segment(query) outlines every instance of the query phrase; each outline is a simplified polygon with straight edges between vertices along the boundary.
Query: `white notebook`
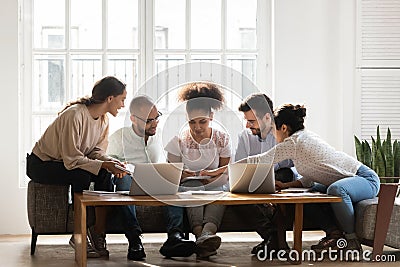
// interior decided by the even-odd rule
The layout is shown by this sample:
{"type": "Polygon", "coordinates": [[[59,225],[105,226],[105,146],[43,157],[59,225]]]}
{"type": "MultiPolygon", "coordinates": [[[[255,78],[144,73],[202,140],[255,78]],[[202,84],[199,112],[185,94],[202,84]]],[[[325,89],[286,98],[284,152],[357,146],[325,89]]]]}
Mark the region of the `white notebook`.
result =
{"type": "Polygon", "coordinates": [[[116,195],[120,194],[117,192],[101,191],[97,191],[83,190],[83,194],[86,195],[95,195],[99,196],[110,195],[116,195]]]}

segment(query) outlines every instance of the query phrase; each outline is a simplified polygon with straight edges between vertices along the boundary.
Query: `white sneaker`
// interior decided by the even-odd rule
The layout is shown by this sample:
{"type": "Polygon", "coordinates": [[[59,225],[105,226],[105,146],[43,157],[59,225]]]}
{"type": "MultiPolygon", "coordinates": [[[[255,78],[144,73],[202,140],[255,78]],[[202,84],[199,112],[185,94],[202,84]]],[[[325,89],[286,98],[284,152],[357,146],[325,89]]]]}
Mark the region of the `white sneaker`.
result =
{"type": "Polygon", "coordinates": [[[196,244],[197,248],[201,250],[205,250],[211,252],[215,251],[220,247],[221,243],[221,238],[218,236],[214,234],[207,232],[206,233],[202,233],[200,237],[196,240],[196,244]]]}

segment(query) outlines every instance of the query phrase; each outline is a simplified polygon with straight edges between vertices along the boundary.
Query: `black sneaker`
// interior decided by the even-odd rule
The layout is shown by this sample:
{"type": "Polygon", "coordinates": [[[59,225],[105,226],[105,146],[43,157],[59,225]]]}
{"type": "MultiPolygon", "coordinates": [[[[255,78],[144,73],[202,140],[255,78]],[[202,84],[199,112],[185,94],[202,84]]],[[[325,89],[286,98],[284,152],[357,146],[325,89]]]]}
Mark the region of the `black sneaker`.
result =
{"type": "Polygon", "coordinates": [[[167,241],[163,244],[159,251],[162,255],[168,258],[175,257],[188,257],[192,255],[195,251],[195,242],[188,240],[184,239],[183,234],[179,232],[175,232],[170,234],[169,233],[167,241]]]}
{"type": "Polygon", "coordinates": [[[337,245],[339,238],[333,238],[329,236],[323,237],[325,238],[320,239],[318,243],[314,245],[311,245],[311,250],[315,251],[316,253],[320,253],[323,251],[328,251],[330,247],[331,250],[337,250],[339,249],[337,245]]]}
{"type": "Polygon", "coordinates": [[[269,242],[265,241],[262,241],[262,242],[253,247],[251,251],[251,254],[256,255],[257,255],[257,253],[261,250],[265,250],[265,248],[267,248],[269,242]]]}
{"type": "Polygon", "coordinates": [[[92,248],[103,257],[107,257],[109,256],[109,252],[106,248],[106,238],[105,240],[106,235],[103,233],[100,234],[95,232],[93,226],[92,226],[87,229],[88,237],[90,241],[92,248]]]}
{"type": "MultiPolygon", "coordinates": [[[[89,240],[87,240],[87,258],[99,258],[102,256],[94,250],[90,244],[89,240]]],[[[75,250],[76,244],[75,246],[74,238],[72,235],[69,241],[69,245],[75,250]]]]}
{"type": "Polygon", "coordinates": [[[363,250],[357,238],[346,238],[347,243],[343,243],[347,246],[343,247],[342,248],[343,258],[344,256],[345,261],[360,261],[362,260],[363,250]]]}
{"type": "Polygon", "coordinates": [[[260,257],[264,258],[265,256],[265,252],[267,252],[267,258],[274,259],[278,257],[278,252],[280,251],[284,251],[284,254],[280,254],[281,258],[282,257],[288,253],[289,253],[290,249],[286,242],[285,243],[284,245],[279,246],[277,240],[272,239],[274,240],[264,240],[260,243],[252,248],[251,253],[252,254],[257,255],[260,257]]]}
{"type": "Polygon", "coordinates": [[[140,236],[137,235],[137,236],[130,238],[129,239],[129,245],[127,257],[129,260],[133,260],[138,261],[143,260],[146,256],[145,251],[144,253],[144,248],[141,241],[140,236]]]}

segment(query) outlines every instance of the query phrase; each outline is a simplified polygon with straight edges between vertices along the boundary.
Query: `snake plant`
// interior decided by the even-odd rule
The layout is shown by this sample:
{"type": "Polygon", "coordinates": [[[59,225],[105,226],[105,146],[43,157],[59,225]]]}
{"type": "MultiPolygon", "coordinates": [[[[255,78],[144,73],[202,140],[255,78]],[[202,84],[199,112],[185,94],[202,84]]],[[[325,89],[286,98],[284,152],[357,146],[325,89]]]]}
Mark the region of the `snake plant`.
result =
{"type": "MultiPolygon", "coordinates": [[[[356,154],[358,160],[364,164],[371,168],[377,173],[379,177],[399,177],[400,175],[400,143],[396,139],[392,144],[391,137],[391,132],[388,127],[386,139],[381,140],[379,126],[377,126],[377,131],[376,138],[371,136],[371,145],[365,140],[360,141],[356,136],[354,136],[355,140],[356,154]]],[[[397,179],[387,180],[384,181],[388,182],[397,182],[398,178],[397,179]]]]}

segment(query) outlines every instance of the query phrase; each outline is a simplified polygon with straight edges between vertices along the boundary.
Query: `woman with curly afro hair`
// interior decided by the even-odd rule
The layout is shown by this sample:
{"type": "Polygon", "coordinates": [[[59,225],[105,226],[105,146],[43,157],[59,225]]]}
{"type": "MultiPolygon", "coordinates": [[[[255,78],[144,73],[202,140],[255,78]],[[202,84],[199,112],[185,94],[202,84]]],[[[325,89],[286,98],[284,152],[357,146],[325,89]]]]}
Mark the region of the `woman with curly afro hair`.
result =
{"type": "MultiPolygon", "coordinates": [[[[210,124],[213,119],[214,111],[222,109],[224,104],[224,98],[223,93],[219,87],[212,83],[198,82],[185,85],[178,93],[178,100],[182,102],[186,102],[186,112],[189,128],[183,131],[179,136],[175,136],[167,145],[165,149],[168,153],[168,158],[169,162],[184,162],[184,170],[182,174],[182,186],[187,188],[205,190],[222,190],[227,191],[227,176],[223,174],[215,177],[202,179],[195,179],[202,170],[209,170],[224,166],[229,163],[231,155],[231,145],[229,135],[225,132],[213,128],[210,124]]],[[[196,236],[197,256],[201,258],[208,257],[216,254],[221,242],[221,238],[216,235],[217,230],[220,225],[225,209],[223,205],[209,205],[187,208],[188,219],[193,233],[196,236]]]]}

